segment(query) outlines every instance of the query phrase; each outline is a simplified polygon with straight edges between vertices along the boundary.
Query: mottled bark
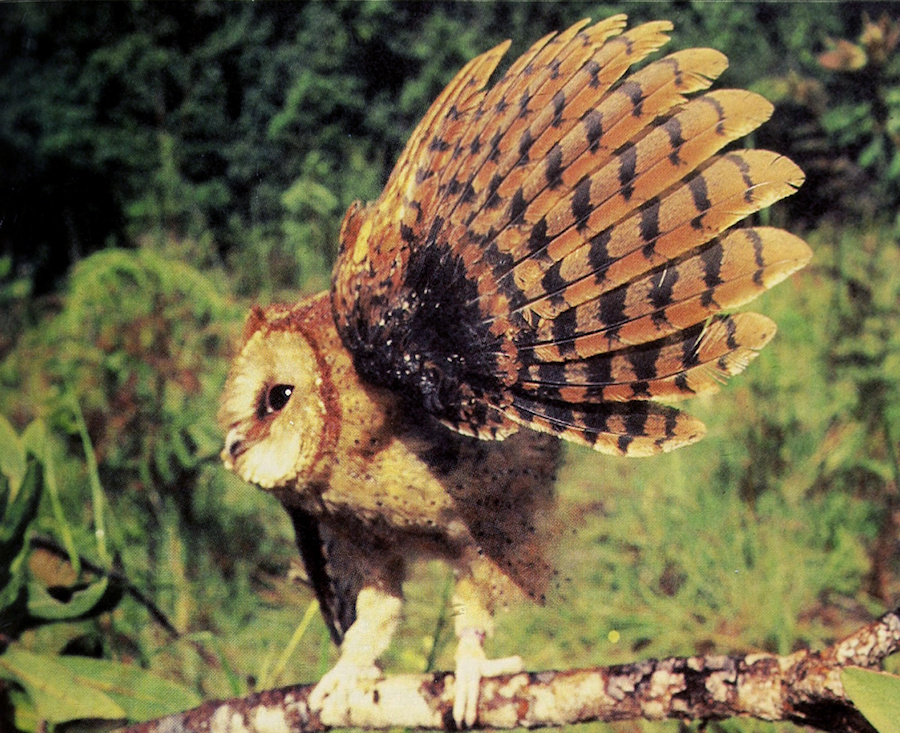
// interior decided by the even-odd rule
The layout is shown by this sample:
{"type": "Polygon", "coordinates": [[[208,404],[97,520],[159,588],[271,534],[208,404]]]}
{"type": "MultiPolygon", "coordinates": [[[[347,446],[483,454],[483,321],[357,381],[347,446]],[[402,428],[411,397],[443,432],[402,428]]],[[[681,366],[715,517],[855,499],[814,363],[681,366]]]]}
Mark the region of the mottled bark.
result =
{"type": "MultiPolygon", "coordinates": [[[[602,668],[517,674],[483,681],[478,720],[478,728],[549,727],[590,721],[665,720],[695,721],[745,717],[768,721],[790,721],[830,732],[872,733],[872,728],[844,695],[840,672],[847,666],[878,667],[884,659],[900,650],[900,608],[819,653],[802,651],[784,657],[766,654],[673,658],[602,668]]],[[[131,727],[129,733],[173,733],[184,731],[268,733],[326,730],[333,727],[452,729],[453,674],[441,673],[430,675],[395,675],[361,687],[344,715],[328,721],[309,709],[306,699],[313,685],[294,686],[254,694],[244,698],[207,703],[191,711],[131,727]]]]}

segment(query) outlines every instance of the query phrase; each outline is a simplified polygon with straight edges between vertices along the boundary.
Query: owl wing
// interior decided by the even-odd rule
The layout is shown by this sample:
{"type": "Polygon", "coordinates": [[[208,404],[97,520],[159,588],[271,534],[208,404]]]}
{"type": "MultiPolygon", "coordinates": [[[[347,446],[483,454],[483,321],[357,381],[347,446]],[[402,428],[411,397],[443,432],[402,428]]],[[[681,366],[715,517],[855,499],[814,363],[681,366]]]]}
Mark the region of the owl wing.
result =
{"type": "Polygon", "coordinates": [[[765,227],[732,228],[737,222],[796,190],[804,176],[791,160],[765,150],[722,149],[766,121],[773,108],[763,97],[741,90],[705,91],[727,66],[727,58],[710,48],[680,51],[627,73],[668,40],[669,22],[653,22],[627,30],[623,15],[590,26],[586,20],[537,42],[488,89],[488,81],[508,44],[499,46],[469,62],[439,96],[413,134],[377,202],[352,206],[344,219],[331,301],[339,332],[363,378],[402,392],[453,429],[484,438],[501,438],[523,425],[614,453],[640,455],[671,449],[701,437],[702,422],[659,402],[710,391],[746,365],[775,333],[774,323],[757,313],[725,315],[720,311],[742,305],[805,265],[812,254],[806,244],[786,231],[765,227]]]}

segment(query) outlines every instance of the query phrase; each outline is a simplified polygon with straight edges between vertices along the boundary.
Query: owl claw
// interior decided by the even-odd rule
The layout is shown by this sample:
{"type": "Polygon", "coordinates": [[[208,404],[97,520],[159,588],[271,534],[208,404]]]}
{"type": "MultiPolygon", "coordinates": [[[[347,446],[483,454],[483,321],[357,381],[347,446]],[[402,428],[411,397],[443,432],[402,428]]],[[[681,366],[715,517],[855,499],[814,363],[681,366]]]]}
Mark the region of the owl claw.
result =
{"type": "Polygon", "coordinates": [[[309,695],[308,702],[310,709],[318,712],[323,724],[332,727],[350,725],[349,717],[355,697],[364,693],[366,687],[383,678],[383,671],[376,665],[361,666],[351,662],[339,660],[335,666],[323,676],[309,695]]]}
{"type": "Polygon", "coordinates": [[[468,630],[460,636],[456,654],[455,687],[455,696],[453,710],[453,717],[457,727],[471,728],[476,722],[480,688],[482,678],[519,673],[523,668],[522,659],[518,656],[495,659],[486,659],[483,647],[484,634],[476,630],[468,630]]]}

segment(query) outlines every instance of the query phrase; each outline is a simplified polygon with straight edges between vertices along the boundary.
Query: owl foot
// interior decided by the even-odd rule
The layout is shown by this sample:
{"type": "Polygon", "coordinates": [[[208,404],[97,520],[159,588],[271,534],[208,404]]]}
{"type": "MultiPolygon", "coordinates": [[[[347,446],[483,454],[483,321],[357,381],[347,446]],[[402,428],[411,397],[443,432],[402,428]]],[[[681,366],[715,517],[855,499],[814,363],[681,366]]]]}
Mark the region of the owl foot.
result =
{"type": "Polygon", "coordinates": [[[487,659],[483,647],[485,633],[476,629],[466,629],[460,635],[456,655],[455,686],[455,696],[453,710],[453,718],[458,728],[474,726],[477,715],[481,678],[519,673],[523,668],[523,661],[518,655],[499,659],[487,659]]]}
{"type": "Polygon", "coordinates": [[[383,677],[383,671],[376,665],[358,665],[348,661],[339,660],[333,668],[323,676],[309,695],[308,702],[310,709],[318,712],[322,723],[331,727],[350,725],[349,715],[356,697],[367,694],[367,688],[383,677]]]}

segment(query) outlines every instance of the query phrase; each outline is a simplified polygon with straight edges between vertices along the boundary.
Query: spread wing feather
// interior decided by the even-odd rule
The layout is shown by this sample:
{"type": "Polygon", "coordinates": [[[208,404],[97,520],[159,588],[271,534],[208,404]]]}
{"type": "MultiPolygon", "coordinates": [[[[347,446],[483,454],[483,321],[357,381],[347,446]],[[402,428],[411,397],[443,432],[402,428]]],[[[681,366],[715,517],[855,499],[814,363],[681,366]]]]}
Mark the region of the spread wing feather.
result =
{"type": "MultiPolygon", "coordinates": [[[[519,180],[510,178],[499,187],[498,194],[507,198],[506,221],[512,220],[514,214],[522,214],[515,221],[534,225],[560,200],[559,190],[571,190],[587,175],[609,162],[614,152],[637,136],[657,117],[684,101],[684,94],[706,88],[725,67],[727,61],[723,55],[708,49],[692,49],[654,63],[634,74],[628,82],[611,91],[596,104],[596,91],[589,83],[571,100],[578,114],[566,119],[569,124],[549,125],[528,150],[532,163],[526,168],[517,205],[527,204],[527,208],[521,212],[512,211],[512,201],[519,180]],[[591,100],[596,106],[587,106],[591,100]]],[[[557,98],[558,103],[568,98],[564,89],[557,98]]]]}
{"type": "Polygon", "coordinates": [[[591,87],[595,100],[633,64],[661,46],[667,39],[663,32],[672,28],[668,22],[644,24],[608,41],[611,30],[602,25],[603,34],[585,33],[583,38],[575,38],[564,46],[565,37],[560,35],[556,53],[543,70],[532,72],[531,76],[536,77],[498,96],[495,108],[505,110],[496,130],[491,119],[490,132],[481,143],[483,162],[478,168],[477,175],[468,177],[468,184],[475,195],[469,206],[457,207],[449,218],[452,224],[463,224],[475,234],[487,234],[497,213],[508,208],[500,206],[517,188],[524,171],[520,165],[530,161],[529,148],[532,140],[557,121],[555,138],[566,131],[565,122],[570,127],[579,121],[573,116],[558,119],[539,101],[550,98],[552,104],[563,110],[568,106],[564,92],[568,82],[578,88],[591,87]],[[566,77],[560,70],[560,56],[564,56],[569,45],[577,48],[566,60],[574,56],[580,69],[574,77],[566,77]]]}
{"type": "Polygon", "coordinates": [[[542,362],[523,369],[519,382],[532,397],[561,400],[572,404],[594,401],[623,401],[656,398],[677,399],[715,390],[722,381],[742,370],[775,333],[775,324],[765,317],[751,312],[716,318],[677,332],[670,337],[616,352],[601,354],[574,362],[542,362]]]}
{"type": "Polygon", "coordinates": [[[487,83],[507,45],[502,45],[469,62],[442,93],[416,129],[379,199],[368,206],[354,205],[345,218],[331,296],[336,323],[361,375],[375,383],[397,389],[455,430],[485,438],[501,438],[524,425],[615,453],[638,455],[668,450],[701,437],[701,422],[655,400],[673,400],[716,389],[726,378],[741,371],[775,333],[774,323],[759,314],[724,315],[803,267],[811,256],[805,243],[784,231],[765,227],[729,230],[739,221],[796,190],[804,175],[790,160],[767,151],[722,149],[766,121],[773,108],[762,97],[742,90],[706,91],[728,64],[723,54],[709,49],[687,49],[628,72],[667,42],[668,22],[648,23],[626,31],[624,15],[590,26],[586,20],[537,42],[488,90],[487,83]]]}

